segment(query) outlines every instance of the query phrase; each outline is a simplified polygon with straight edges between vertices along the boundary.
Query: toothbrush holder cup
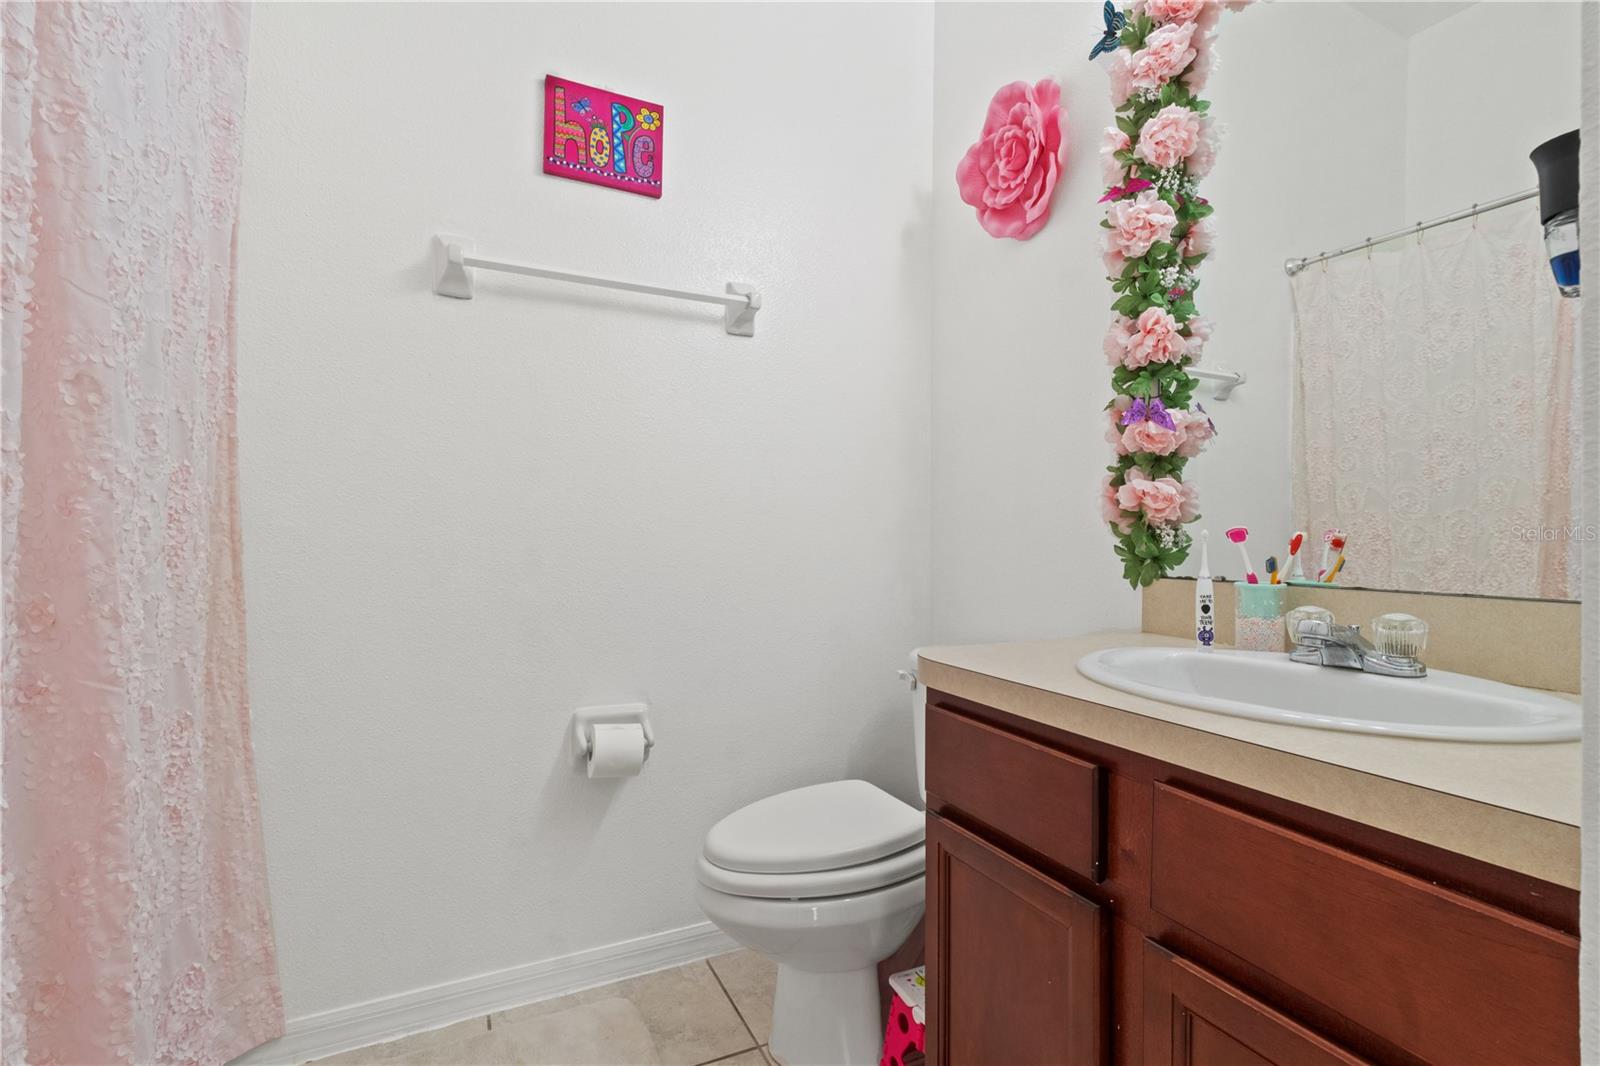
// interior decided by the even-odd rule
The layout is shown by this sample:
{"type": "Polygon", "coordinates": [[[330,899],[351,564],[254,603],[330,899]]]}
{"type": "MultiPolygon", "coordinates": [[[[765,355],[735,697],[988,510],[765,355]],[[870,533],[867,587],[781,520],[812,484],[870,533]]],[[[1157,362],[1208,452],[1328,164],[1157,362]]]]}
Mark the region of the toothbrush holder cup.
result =
{"type": "Polygon", "coordinates": [[[1240,650],[1279,652],[1285,651],[1285,634],[1283,623],[1287,587],[1280,585],[1241,583],[1234,584],[1235,598],[1235,646],[1240,650]]]}

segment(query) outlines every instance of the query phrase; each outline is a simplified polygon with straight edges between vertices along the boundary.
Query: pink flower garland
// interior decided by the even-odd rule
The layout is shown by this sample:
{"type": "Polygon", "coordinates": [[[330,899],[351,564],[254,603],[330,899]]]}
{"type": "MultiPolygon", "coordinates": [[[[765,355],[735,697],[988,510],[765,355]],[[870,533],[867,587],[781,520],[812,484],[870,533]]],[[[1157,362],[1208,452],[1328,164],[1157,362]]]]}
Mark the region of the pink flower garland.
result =
{"type": "Polygon", "coordinates": [[[1106,437],[1116,457],[1101,485],[1101,514],[1115,537],[1126,580],[1136,587],[1150,584],[1185,561],[1192,539],[1182,527],[1199,516],[1196,492],[1183,478],[1184,465],[1207,445],[1216,428],[1193,397],[1197,382],[1186,370],[1200,358],[1212,332],[1211,323],[1195,311],[1196,268],[1212,253],[1215,241],[1211,206],[1197,194],[1196,184],[1214,165],[1216,146],[1208,102],[1197,97],[1215,62],[1213,35],[1222,8],[1241,9],[1249,0],[1138,0],[1124,12],[1126,24],[1108,70],[1117,124],[1108,129],[1100,152],[1107,204],[1102,251],[1105,269],[1117,298],[1104,346],[1116,395],[1109,404],[1106,437]]]}

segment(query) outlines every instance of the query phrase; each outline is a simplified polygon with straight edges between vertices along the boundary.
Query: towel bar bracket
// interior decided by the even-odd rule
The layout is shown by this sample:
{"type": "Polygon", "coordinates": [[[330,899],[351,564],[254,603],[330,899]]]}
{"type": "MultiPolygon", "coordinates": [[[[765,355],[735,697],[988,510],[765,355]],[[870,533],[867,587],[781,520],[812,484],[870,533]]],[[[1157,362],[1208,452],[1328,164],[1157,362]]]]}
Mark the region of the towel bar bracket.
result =
{"type": "Polygon", "coordinates": [[[761,295],[751,286],[733,282],[728,282],[725,290],[730,294],[746,297],[746,303],[742,306],[730,304],[724,306],[724,322],[725,332],[734,336],[753,337],[755,332],[755,316],[761,305],[761,295]]]}
{"type": "Polygon", "coordinates": [[[1233,371],[1218,367],[1214,369],[1199,369],[1191,367],[1185,371],[1191,376],[1204,381],[1211,381],[1214,385],[1214,399],[1219,402],[1227,401],[1235,389],[1244,384],[1248,379],[1243,371],[1233,371]]]}
{"type": "Polygon", "coordinates": [[[432,258],[434,282],[433,291],[439,295],[459,299],[472,299],[474,294],[473,278],[463,263],[464,254],[471,250],[471,243],[460,237],[437,235],[432,241],[432,258]]]}

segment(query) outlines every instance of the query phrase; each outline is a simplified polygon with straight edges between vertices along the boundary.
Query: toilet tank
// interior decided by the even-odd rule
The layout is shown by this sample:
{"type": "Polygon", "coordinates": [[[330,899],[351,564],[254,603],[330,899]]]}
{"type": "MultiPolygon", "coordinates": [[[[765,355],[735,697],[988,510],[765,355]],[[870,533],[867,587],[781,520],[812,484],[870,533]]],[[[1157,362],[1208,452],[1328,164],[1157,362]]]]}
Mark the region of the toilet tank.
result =
{"type": "Polygon", "coordinates": [[[914,738],[914,753],[919,792],[926,807],[926,771],[925,748],[926,718],[926,688],[920,681],[918,674],[919,649],[914,649],[910,655],[909,669],[901,673],[909,684],[914,738]]]}

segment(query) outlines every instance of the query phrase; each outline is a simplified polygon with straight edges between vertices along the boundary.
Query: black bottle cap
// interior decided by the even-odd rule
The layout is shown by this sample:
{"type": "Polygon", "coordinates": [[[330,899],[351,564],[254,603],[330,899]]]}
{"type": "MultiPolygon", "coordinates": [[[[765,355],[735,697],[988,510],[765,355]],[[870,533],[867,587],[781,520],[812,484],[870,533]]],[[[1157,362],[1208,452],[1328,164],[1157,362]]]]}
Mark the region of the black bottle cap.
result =
{"type": "Polygon", "coordinates": [[[1547,223],[1558,214],[1578,208],[1579,172],[1578,161],[1580,137],[1577,129],[1544,142],[1531,152],[1530,157],[1537,171],[1540,197],[1540,215],[1542,223],[1547,223]]]}

